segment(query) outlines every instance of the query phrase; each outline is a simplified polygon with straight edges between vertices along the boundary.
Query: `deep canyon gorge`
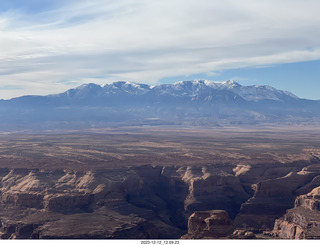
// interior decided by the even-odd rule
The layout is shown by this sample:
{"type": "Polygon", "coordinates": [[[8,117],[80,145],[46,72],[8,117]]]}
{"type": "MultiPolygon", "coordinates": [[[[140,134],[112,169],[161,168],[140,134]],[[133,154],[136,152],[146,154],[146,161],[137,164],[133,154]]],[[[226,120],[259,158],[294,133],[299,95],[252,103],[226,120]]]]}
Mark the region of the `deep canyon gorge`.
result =
{"type": "Polygon", "coordinates": [[[0,202],[1,207],[0,220],[1,239],[59,239],[63,238],[86,239],[131,239],[226,238],[240,238],[234,235],[242,231],[260,238],[307,239],[319,237],[320,183],[320,151],[317,147],[317,133],[306,129],[298,131],[294,135],[290,129],[269,129],[264,131],[251,129],[236,129],[214,130],[133,129],[125,131],[105,130],[105,133],[90,132],[55,134],[1,134],[0,202]],[[208,232],[192,233],[207,222],[209,228],[222,214],[231,217],[226,222],[227,226],[219,226],[223,232],[219,235],[208,232]],[[227,214],[217,212],[211,210],[223,210],[227,214]],[[190,222],[191,217],[195,220],[200,224],[190,222]],[[300,141],[292,141],[295,136],[300,141]]]}

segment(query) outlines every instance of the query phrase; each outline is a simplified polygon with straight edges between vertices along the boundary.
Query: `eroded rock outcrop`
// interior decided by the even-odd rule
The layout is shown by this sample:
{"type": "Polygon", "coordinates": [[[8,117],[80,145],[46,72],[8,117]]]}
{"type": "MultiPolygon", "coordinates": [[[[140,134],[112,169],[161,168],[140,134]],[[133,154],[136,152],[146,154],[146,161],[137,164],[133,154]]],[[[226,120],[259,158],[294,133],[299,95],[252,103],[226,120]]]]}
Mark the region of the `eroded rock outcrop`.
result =
{"type": "MultiPolygon", "coordinates": [[[[46,172],[39,170],[16,169],[8,171],[2,174],[0,184],[0,204],[2,212],[0,212],[1,228],[1,238],[7,239],[51,238],[156,238],[168,236],[167,232],[178,233],[174,236],[180,236],[183,232],[167,223],[158,217],[157,210],[161,207],[144,208],[132,204],[127,200],[134,195],[143,195],[148,196],[152,189],[151,180],[154,184],[158,184],[160,169],[149,167],[139,169],[129,168],[125,170],[73,171],[54,171],[46,172]]],[[[145,201],[145,203],[152,203],[152,201],[145,201]]]]}
{"type": "MultiPolygon", "coordinates": [[[[64,170],[18,169],[0,169],[0,235],[3,239],[16,238],[151,238],[179,238],[188,231],[188,218],[195,212],[200,212],[208,210],[224,210],[228,213],[236,228],[242,231],[238,234],[233,234],[240,239],[244,237],[244,232],[253,237],[250,232],[256,230],[273,229],[274,220],[281,217],[287,209],[292,208],[296,197],[296,210],[304,208],[308,212],[315,212],[318,206],[317,195],[303,196],[314,188],[320,185],[320,169],[316,166],[305,167],[301,164],[284,165],[279,163],[271,165],[266,164],[254,165],[240,164],[236,166],[231,165],[185,166],[146,166],[117,169],[80,171],[64,170]]],[[[211,227],[212,222],[210,216],[218,214],[210,213],[205,227],[211,227]]],[[[300,217],[298,212],[292,211],[296,218],[300,217]]],[[[295,228],[298,235],[299,228],[295,228]]],[[[281,233],[286,228],[281,228],[281,233]]]]}
{"type": "Polygon", "coordinates": [[[199,211],[195,212],[189,217],[188,224],[188,234],[182,236],[182,239],[215,239],[225,237],[225,238],[232,233],[234,228],[233,223],[229,216],[227,212],[223,210],[212,210],[210,211],[199,211]]]}
{"type": "Polygon", "coordinates": [[[246,228],[251,227],[252,229],[265,230],[272,229],[275,219],[280,218],[286,211],[286,210],[293,207],[295,198],[297,195],[296,191],[303,186],[308,184],[319,173],[304,170],[296,172],[291,172],[282,177],[271,179],[269,179],[259,182],[254,186],[255,190],[253,197],[249,199],[244,203],[242,205],[240,211],[235,220],[235,225],[238,227],[242,227],[246,228]]]}
{"type": "Polygon", "coordinates": [[[276,220],[273,231],[274,236],[285,239],[320,239],[320,185],[307,194],[297,197],[295,201],[295,208],[287,210],[286,214],[282,217],[276,220]]]}
{"type": "Polygon", "coordinates": [[[177,197],[176,200],[183,200],[183,206],[184,212],[187,217],[191,215],[194,211],[218,209],[223,209],[227,211],[233,219],[235,217],[242,203],[247,200],[250,196],[243,188],[238,178],[233,173],[231,166],[213,166],[209,167],[187,167],[171,170],[163,169],[163,178],[167,177],[168,181],[167,189],[171,197],[177,197]]]}
{"type": "MultiPolygon", "coordinates": [[[[0,217],[3,222],[2,230],[5,238],[21,238],[42,237],[58,238],[62,237],[62,233],[57,232],[57,228],[53,228],[52,223],[60,223],[75,230],[76,225],[85,215],[92,224],[100,216],[105,216],[104,220],[117,219],[122,216],[139,217],[140,221],[129,220],[130,226],[133,230],[143,224],[150,223],[146,227],[154,226],[157,232],[145,233],[147,238],[151,234],[157,234],[155,238],[176,238],[181,236],[187,228],[188,217],[195,211],[225,208],[234,218],[242,202],[249,198],[248,194],[243,188],[238,178],[233,174],[232,167],[221,166],[207,167],[158,167],[144,166],[135,168],[108,170],[84,171],[49,171],[20,169],[6,170],[1,174],[0,197],[0,203],[4,209],[11,208],[25,212],[17,220],[2,213],[0,217]],[[20,232],[20,227],[30,227],[35,221],[37,225],[32,228],[37,230],[30,233],[20,232]],[[30,213],[45,218],[30,221],[30,213]],[[46,219],[52,215],[56,220],[46,219]],[[24,223],[20,223],[23,216],[24,223]]],[[[104,232],[93,233],[85,228],[78,228],[75,233],[69,230],[69,238],[84,237],[87,231],[89,237],[115,237],[120,236],[118,231],[108,235],[104,232]]],[[[105,230],[113,230],[107,226],[113,223],[105,222],[103,226],[105,230]]],[[[133,237],[144,238],[137,233],[132,233],[133,237]]],[[[125,225],[127,221],[120,219],[125,225]]],[[[83,223],[83,227],[88,227],[83,223]]]]}
{"type": "Polygon", "coordinates": [[[255,239],[257,238],[255,234],[253,232],[241,229],[237,229],[235,230],[234,230],[232,234],[229,237],[229,238],[234,239],[255,239]]]}

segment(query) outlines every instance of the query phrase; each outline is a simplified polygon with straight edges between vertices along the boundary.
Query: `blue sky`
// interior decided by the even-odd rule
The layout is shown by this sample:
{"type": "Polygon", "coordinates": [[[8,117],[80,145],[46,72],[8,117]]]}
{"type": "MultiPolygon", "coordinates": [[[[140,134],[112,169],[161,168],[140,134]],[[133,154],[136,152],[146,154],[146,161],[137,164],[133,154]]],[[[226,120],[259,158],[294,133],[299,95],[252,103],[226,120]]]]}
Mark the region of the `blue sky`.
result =
{"type": "Polygon", "coordinates": [[[0,7],[0,98],[6,99],[27,94],[49,94],[61,92],[84,83],[93,82],[100,84],[123,80],[152,84],[165,83],[193,79],[209,79],[214,81],[235,80],[243,85],[268,85],[292,92],[300,97],[312,99],[320,99],[319,67],[320,63],[320,16],[317,12],[320,8],[320,0],[224,0],[165,0],[161,1],[145,0],[54,0],[2,0],[0,7]]]}
{"type": "Polygon", "coordinates": [[[241,84],[246,86],[255,85],[269,85],[278,89],[290,91],[302,98],[314,99],[319,100],[320,98],[320,60],[316,60],[314,61],[309,61],[293,63],[276,64],[274,65],[263,67],[252,67],[233,69],[228,69],[219,71],[215,71],[215,74],[206,73],[198,74],[194,74],[187,76],[173,77],[163,78],[158,82],[163,83],[170,83],[170,81],[179,80],[192,80],[200,78],[204,79],[217,81],[234,80],[241,84]]]}

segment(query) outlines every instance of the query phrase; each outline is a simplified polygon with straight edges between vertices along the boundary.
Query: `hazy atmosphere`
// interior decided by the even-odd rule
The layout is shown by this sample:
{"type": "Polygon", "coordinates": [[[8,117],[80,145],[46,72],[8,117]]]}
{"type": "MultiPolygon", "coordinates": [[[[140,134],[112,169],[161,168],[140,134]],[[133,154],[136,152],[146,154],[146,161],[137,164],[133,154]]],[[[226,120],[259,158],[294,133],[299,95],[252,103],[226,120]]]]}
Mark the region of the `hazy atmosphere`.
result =
{"type": "Polygon", "coordinates": [[[244,85],[270,85],[283,90],[288,90],[301,98],[320,99],[318,92],[320,90],[318,69],[320,57],[319,1],[315,0],[265,0],[259,1],[249,0],[235,1],[200,0],[196,1],[172,0],[168,1],[124,0],[115,1],[103,0],[52,1],[46,0],[2,0],[0,8],[0,98],[5,99],[30,94],[46,95],[61,92],[85,83],[93,82],[99,84],[103,84],[121,80],[145,83],[152,85],[190,79],[207,79],[215,81],[235,80],[244,85]]]}
{"type": "Polygon", "coordinates": [[[237,240],[320,239],[320,27],[320,0],[162,0],[0,0],[0,240],[23,239],[126,239],[138,244],[185,245],[184,240],[237,240]]]}

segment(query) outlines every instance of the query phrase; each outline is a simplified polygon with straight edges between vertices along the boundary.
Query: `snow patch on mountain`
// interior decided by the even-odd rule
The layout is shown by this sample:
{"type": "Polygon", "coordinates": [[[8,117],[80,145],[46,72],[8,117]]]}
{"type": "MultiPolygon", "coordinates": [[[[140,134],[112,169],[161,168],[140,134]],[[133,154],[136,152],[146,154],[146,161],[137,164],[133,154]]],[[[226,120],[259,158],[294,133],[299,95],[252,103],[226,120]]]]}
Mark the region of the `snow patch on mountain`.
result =
{"type": "Polygon", "coordinates": [[[105,84],[103,88],[106,93],[116,94],[117,93],[125,93],[129,94],[138,95],[144,94],[150,91],[150,86],[145,84],[141,84],[127,81],[120,81],[110,84],[105,84]]]}
{"type": "MultiPolygon", "coordinates": [[[[256,86],[258,85],[250,86],[243,86],[233,80],[223,81],[222,82],[206,80],[193,80],[191,81],[180,81],[173,84],[175,91],[180,91],[184,95],[188,95],[193,96],[201,90],[207,88],[211,88],[217,90],[227,90],[233,92],[248,101],[272,100],[281,101],[289,99],[300,99],[290,92],[286,91],[279,90],[267,85],[263,86],[256,86]]],[[[166,87],[163,84],[162,87],[166,87]]]]}
{"type": "Polygon", "coordinates": [[[71,89],[62,94],[63,96],[72,97],[99,97],[103,96],[124,94],[140,96],[139,95],[151,94],[153,96],[163,96],[165,95],[177,97],[194,97],[209,91],[228,91],[233,93],[248,101],[272,100],[277,101],[294,100],[300,98],[289,92],[276,89],[270,86],[244,86],[232,80],[224,81],[220,82],[207,80],[192,80],[188,81],[181,81],[170,84],[162,84],[153,86],[127,81],[120,81],[102,86],[93,83],[85,84],[73,89],[71,89]]]}
{"type": "Polygon", "coordinates": [[[204,82],[207,86],[217,89],[232,89],[236,87],[240,87],[242,86],[238,83],[232,80],[224,81],[225,82],[220,82],[214,81],[204,80],[204,82]]]}
{"type": "Polygon", "coordinates": [[[298,97],[291,93],[286,91],[278,90],[270,86],[264,85],[266,86],[259,86],[256,85],[252,86],[241,86],[232,88],[231,91],[235,92],[236,93],[246,100],[249,101],[272,100],[281,101],[288,99],[298,99],[298,97]]]}

